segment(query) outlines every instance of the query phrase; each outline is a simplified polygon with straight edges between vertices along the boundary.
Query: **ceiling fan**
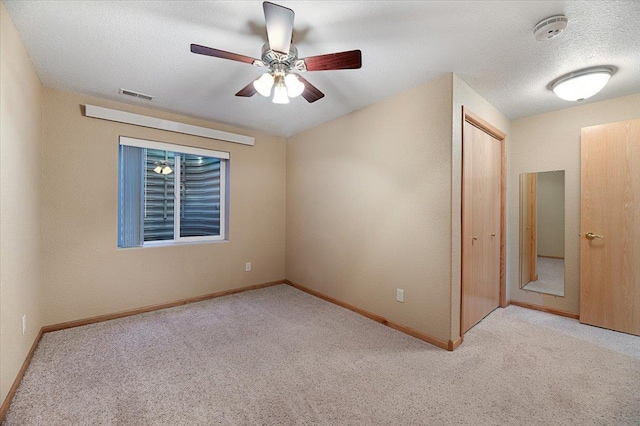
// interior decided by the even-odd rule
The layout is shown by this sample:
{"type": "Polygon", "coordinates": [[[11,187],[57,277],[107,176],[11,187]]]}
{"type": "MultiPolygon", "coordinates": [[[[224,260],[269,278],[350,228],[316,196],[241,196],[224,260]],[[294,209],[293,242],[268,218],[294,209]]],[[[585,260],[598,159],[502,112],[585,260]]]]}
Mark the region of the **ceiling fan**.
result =
{"type": "Polygon", "coordinates": [[[293,10],[270,2],[264,2],[263,7],[265,18],[268,42],[263,45],[261,59],[257,59],[242,55],[208,47],[196,44],[191,44],[191,52],[198,54],[210,56],[242,62],[270,69],[266,73],[237,92],[235,96],[250,97],[257,93],[265,97],[270,97],[273,88],[273,102],[279,104],[289,103],[289,99],[300,95],[310,103],[314,102],[324,97],[323,93],[297,73],[309,71],[352,69],[361,68],[361,50],[355,50],[309,57],[300,59],[296,48],[292,43],[292,38],[294,15],[293,10]]]}

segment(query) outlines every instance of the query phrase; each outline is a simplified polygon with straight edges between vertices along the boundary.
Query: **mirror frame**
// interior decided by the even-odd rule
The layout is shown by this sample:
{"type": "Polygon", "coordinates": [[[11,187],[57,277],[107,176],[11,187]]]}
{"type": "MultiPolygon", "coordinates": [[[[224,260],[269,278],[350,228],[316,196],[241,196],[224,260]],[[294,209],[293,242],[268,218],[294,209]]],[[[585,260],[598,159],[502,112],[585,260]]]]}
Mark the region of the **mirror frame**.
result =
{"type": "MultiPolygon", "coordinates": [[[[536,289],[526,289],[525,287],[531,283],[539,279],[537,266],[538,254],[538,219],[537,178],[540,173],[550,173],[563,172],[563,216],[566,209],[566,179],[564,175],[565,170],[550,170],[546,171],[521,173],[519,181],[519,233],[518,237],[519,251],[519,288],[525,291],[551,295],[555,297],[565,297],[566,275],[566,267],[563,268],[563,282],[562,293],[547,292],[536,289]],[[525,258],[530,258],[527,262],[525,258]]],[[[563,240],[565,235],[566,227],[566,217],[563,217],[563,240]]],[[[563,258],[566,252],[566,241],[563,241],[563,258]]]]}

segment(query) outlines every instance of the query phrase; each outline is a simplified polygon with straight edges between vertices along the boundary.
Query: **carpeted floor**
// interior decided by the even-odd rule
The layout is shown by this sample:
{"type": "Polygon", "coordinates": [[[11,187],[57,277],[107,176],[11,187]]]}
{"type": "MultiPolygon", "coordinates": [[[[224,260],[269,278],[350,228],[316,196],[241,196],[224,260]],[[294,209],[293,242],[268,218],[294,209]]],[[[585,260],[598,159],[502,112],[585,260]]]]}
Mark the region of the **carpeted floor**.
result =
{"type": "Polygon", "coordinates": [[[528,283],[522,290],[526,290],[550,294],[558,296],[564,296],[565,263],[564,259],[559,259],[543,257],[537,257],[537,265],[538,280],[528,283]]]}
{"type": "Polygon", "coordinates": [[[454,352],[447,352],[290,287],[283,285],[44,335],[5,420],[5,425],[288,425],[292,424],[349,425],[467,424],[472,425],[527,424],[640,425],[640,338],[578,324],[573,320],[515,307],[497,310],[466,334],[464,343],[454,352]]]}

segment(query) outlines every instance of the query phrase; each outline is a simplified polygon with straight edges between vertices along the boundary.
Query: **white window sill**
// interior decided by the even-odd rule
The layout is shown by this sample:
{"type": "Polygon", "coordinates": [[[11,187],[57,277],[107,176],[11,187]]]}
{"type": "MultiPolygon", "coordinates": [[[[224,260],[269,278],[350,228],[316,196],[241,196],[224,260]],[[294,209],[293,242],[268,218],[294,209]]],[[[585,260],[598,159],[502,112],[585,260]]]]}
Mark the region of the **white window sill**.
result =
{"type": "Polygon", "coordinates": [[[173,241],[163,242],[159,242],[151,244],[147,244],[142,246],[126,247],[117,247],[117,249],[122,250],[140,249],[144,249],[162,247],[167,247],[182,246],[193,245],[214,244],[227,243],[230,241],[227,239],[223,240],[196,241],[175,242],[173,241]]]}

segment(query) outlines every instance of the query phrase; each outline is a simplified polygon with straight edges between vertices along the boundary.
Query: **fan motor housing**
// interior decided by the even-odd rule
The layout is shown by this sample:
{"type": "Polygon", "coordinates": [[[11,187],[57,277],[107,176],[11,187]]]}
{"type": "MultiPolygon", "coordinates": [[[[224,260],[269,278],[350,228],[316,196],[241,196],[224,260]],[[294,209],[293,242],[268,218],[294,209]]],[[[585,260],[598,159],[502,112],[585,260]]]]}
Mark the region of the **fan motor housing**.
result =
{"type": "Polygon", "coordinates": [[[560,35],[566,28],[568,23],[568,19],[563,15],[556,15],[546,18],[535,25],[534,30],[534,35],[538,41],[542,41],[551,39],[556,37],[560,35]]]}
{"type": "Polygon", "coordinates": [[[296,47],[292,44],[290,45],[290,49],[288,54],[283,54],[279,52],[275,51],[270,48],[269,43],[265,43],[262,48],[262,54],[261,59],[267,66],[271,67],[272,64],[283,64],[288,68],[292,66],[297,61],[298,57],[298,52],[296,47]]]}

